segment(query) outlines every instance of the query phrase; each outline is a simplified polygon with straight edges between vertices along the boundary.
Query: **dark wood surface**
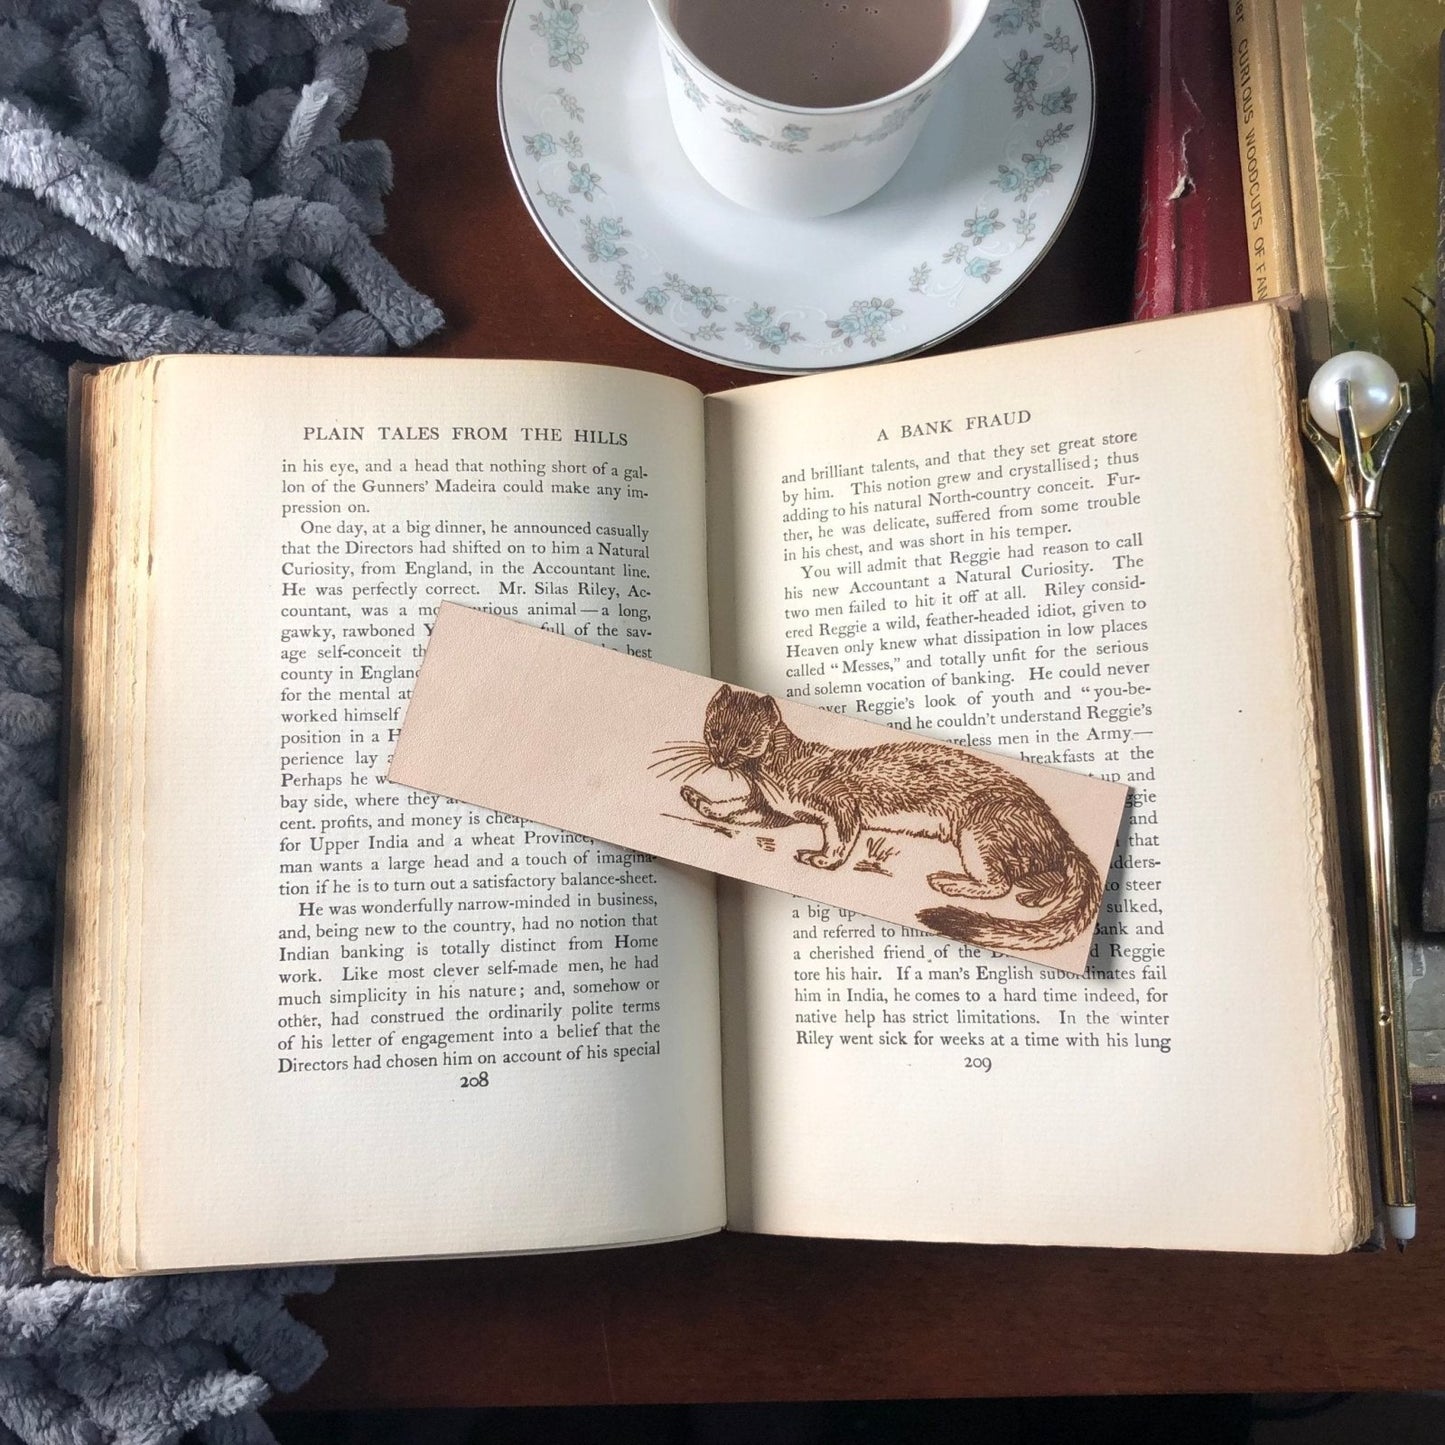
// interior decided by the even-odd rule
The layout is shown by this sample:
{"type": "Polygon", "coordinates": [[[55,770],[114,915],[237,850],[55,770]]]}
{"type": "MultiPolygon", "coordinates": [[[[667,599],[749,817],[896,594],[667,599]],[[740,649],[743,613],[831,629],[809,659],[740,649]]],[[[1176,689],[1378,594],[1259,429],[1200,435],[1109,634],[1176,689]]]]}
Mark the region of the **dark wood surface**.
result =
{"type": "Polygon", "coordinates": [[[1409,1249],[1322,1259],[1236,1255],[918,1245],[724,1236],[626,1251],[344,1268],[332,1290],[296,1311],[321,1330],[332,1356],[294,1403],[320,1407],[671,1403],[1115,1393],[1301,1392],[1440,1388],[1445,1382],[1445,1111],[1428,1111],[1419,1121],[1423,1238],[1409,1249]]]}
{"type": "MultiPolygon", "coordinates": [[[[725,1236],[667,1246],[589,1254],[345,1267],[329,1293],[297,1303],[297,1313],[321,1330],[331,1359],[291,1404],[313,1408],[751,1401],[1054,1394],[1438,1388],[1445,1384],[1445,1113],[1425,1113],[1418,1129],[1424,1238],[1403,1257],[1391,1252],[1326,1259],[857,1243],[725,1236]]],[[[634,328],[594,299],[542,242],[516,195],[498,140],[494,79],[502,0],[416,0],[409,45],[376,60],[354,135],[382,135],[393,147],[398,175],[383,250],[445,309],[450,326],[424,349],[439,355],[569,358],[664,370],[712,391],[757,378],[678,353],[634,328]]],[[[1099,77],[1100,124],[1089,182],[1062,239],[1018,292],[950,346],[969,347],[1126,319],[1130,303],[1138,188],[1137,68],[1124,3],[1086,3],[1099,77]]]]}

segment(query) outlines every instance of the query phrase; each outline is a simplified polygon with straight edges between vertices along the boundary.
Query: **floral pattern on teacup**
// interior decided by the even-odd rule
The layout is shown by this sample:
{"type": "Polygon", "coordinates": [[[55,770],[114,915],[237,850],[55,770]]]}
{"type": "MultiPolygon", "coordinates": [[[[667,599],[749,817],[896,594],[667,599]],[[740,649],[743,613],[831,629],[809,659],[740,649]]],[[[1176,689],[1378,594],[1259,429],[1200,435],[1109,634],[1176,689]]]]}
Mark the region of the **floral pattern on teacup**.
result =
{"type": "Polygon", "coordinates": [[[709,104],[709,99],[700,89],[677,55],[669,49],[667,53],[671,69],[678,79],[688,100],[700,111],[709,104]]]}
{"type": "Polygon", "coordinates": [[[740,140],[747,144],[761,146],[766,138],[763,134],[736,117],[732,117],[724,121],[724,127],[740,140]]]}
{"type": "Polygon", "coordinates": [[[895,108],[870,130],[842,137],[819,147],[823,152],[836,152],[854,144],[873,145],[895,134],[904,127],[920,108],[928,103],[934,93],[931,89],[925,89],[914,96],[906,103],[895,108]]]}

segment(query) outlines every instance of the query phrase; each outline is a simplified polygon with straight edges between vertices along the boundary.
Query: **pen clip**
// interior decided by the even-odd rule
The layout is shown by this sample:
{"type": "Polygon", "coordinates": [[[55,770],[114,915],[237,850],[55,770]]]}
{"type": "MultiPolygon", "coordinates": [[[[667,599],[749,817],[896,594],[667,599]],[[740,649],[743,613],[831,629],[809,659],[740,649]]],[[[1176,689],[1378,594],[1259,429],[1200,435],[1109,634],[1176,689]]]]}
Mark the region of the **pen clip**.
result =
{"type": "Polygon", "coordinates": [[[1356,419],[1350,377],[1341,377],[1338,383],[1335,412],[1339,427],[1339,442],[1315,423],[1307,399],[1300,402],[1302,429],[1323,459],[1340,495],[1344,521],[1356,517],[1378,517],[1379,497],[1384,468],[1402,428],[1413,409],[1409,383],[1400,384],[1398,409],[1385,427],[1369,438],[1362,437],[1356,419]]]}

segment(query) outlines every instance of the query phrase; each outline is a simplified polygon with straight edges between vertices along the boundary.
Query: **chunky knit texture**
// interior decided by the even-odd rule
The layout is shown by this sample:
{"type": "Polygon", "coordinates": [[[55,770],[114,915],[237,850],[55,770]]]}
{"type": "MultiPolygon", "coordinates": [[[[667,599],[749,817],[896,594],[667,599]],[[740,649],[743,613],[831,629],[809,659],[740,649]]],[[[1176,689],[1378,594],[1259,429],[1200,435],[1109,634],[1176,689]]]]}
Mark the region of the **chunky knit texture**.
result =
{"type": "Polygon", "coordinates": [[[380,228],[391,159],[379,141],[343,141],[338,130],[355,108],[373,50],[402,42],[403,13],[380,0],[0,0],[0,1445],[15,1439],[52,1445],[175,1441],[188,1433],[216,1445],[248,1445],[273,1438],[254,1411],[272,1390],[297,1387],[322,1360],[321,1341],[285,1311],[286,1295],[326,1287],[325,1270],[291,1270],[108,1282],[42,1281],[37,1223],[45,1163],[54,875],[60,826],[58,795],[60,572],[67,364],[170,352],[371,353],[415,343],[441,324],[434,306],[406,285],[367,239],[380,228]]]}

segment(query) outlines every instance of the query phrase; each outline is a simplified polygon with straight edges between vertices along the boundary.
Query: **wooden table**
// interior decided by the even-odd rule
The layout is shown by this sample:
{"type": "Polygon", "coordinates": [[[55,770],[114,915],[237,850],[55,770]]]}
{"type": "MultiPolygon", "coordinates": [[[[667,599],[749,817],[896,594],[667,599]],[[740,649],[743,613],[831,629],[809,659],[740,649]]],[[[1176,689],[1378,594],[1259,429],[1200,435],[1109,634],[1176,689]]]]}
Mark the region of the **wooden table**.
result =
{"type": "Polygon", "coordinates": [[[1424,1236],[1408,1251],[1319,1259],[1233,1255],[890,1244],[726,1236],[627,1251],[345,1268],[330,1293],[298,1304],[297,1313],[321,1330],[332,1357],[294,1402],[318,1408],[811,1400],[1114,1393],[1309,1392],[1440,1388],[1445,1382],[1445,1338],[1439,1314],[1445,1295],[1445,1110],[1422,1114],[1418,1140],[1424,1236]]]}
{"type": "MultiPolygon", "coordinates": [[[[297,1313],[321,1330],[332,1358],[292,1403],[312,1408],[748,1401],[1061,1394],[1438,1388],[1445,1384],[1445,1111],[1422,1116],[1418,1139],[1424,1239],[1409,1251],[1326,1260],[1047,1249],[950,1247],[720,1236],[676,1245],[587,1254],[344,1268],[330,1293],[297,1303],[297,1313]]],[[[384,136],[394,150],[397,176],[383,248],[407,278],[439,300],[450,327],[424,349],[454,356],[566,357],[669,372],[711,391],[756,378],[681,354],[637,330],[591,297],[540,239],[516,194],[499,143],[493,79],[503,0],[416,0],[409,45],[377,60],[353,134],[384,136]]],[[[1140,151],[1127,7],[1115,0],[1086,3],[1100,81],[1096,161],[1066,233],[1017,294],[951,345],[968,347],[1126,319],[1131,295],[1140,151]]]]}

